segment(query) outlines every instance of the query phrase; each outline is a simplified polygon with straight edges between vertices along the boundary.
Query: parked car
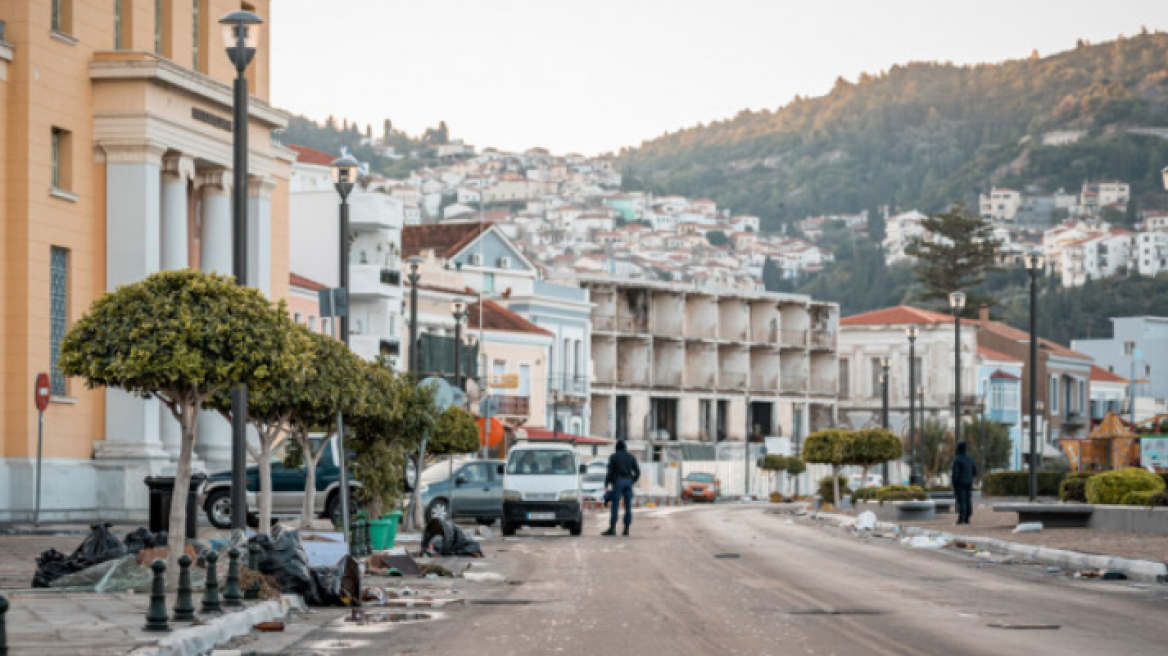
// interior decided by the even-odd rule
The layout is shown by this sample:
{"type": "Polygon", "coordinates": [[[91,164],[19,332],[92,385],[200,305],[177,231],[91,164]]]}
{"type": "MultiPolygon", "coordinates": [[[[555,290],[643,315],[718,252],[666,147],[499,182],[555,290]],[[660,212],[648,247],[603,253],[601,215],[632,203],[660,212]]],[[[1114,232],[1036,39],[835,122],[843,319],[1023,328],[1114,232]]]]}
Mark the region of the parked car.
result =
{"type": "Polygon", "coordinates": [[[607,458],[593,461],[586,466],[582,481],[582,492],[584,500],[599,502],[603,501],[605,490],[605,483],[607,472],[607,458]]]}
{"type": "Polygon", "coordinates": [[[503,510],[502,531],[505,536],[514,535],[518,527],[565,527],[574,537],[582,534],[584,520],[582,500],[582,477],[587,468],[580,464],[575,449],[569,444],[525,443],[516,444],[509,452],[503,484],[503,510]]]}
{"type": "Polygon", "coordinates": [[[712,474],[695,472],[684,476],[682,488],[682,498],[697,501],[715,502],[720,494],[720,481],[712,474]]]}
{"type": "Polygon", "coordinates": [[[877,474],[869,474],[866,483],[861,485],[862,474],[855,474],[850,476],[848,485],[850,489],[855,490],[859,489],[862,487],[872,488],[883,487],[883,481],[881,476],[877,474]]]}
{"type": "Polygon", "coordinates": [[[504,460],[464,460],[451,463],[447,461],[436,463],[422,472],[420,494],[427,521],[432,518],[451,519],[451,506],[455,517],[474,518],[479,524],[490,525],[502,517],[503,491],[503,477],[498,471],[504,460]]]}
{"type": "MultiPolygon", "coordinates": [[[[305,466],[291,468],[284,466],[286,443],[273,452],[271,465],[272,487],[272,516],[282,518],[297,518],[301,515],[307,475],[305,466]]],[[[335,438],[327,445],[316,467],[314,513],[317,517],[332,518],[340,516],[340,472],[335,438]]],[[[231,471],[211,473],[204,485],[200,497],[200,503],[210,523],[217,528],[226,529],[231,527],[231,471]]],[[[258,518],[253,517],[258,508],[259,475],[257,466],[252,465],[246,471],[249,523],[254,526],[258,518]]],[[[358,481],[350,481],[350,490],[361,487],[358,481]]]]}

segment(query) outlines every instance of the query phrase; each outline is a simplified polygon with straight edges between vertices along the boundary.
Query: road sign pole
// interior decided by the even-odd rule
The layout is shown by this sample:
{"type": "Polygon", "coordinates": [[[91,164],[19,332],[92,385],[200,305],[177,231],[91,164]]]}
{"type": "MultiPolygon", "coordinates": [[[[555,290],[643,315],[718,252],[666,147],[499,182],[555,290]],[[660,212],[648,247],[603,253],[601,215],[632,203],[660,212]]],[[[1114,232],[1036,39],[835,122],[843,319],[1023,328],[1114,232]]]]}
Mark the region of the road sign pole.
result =
{"type": "Polygon", "coordinates": [[[39,526],[39,515],[41,504],[42,458],[43,430],[43,411],[38,411],[38,438],[37,447],[36,474],[35,505],[33,523],[34,526],[39,526]]]}
{"type": "Polygon", "coordinates": [[[39,525],[39,514],[41,501],[42,457],[43,433],[43,415],[49,404],[51,397],[51,382],[47,373],[38,373],[34,381],[34,403],[38,413],[38,433],[37,452],[35,470],[35,500],[33,522],[34,526],[39,525]]]}

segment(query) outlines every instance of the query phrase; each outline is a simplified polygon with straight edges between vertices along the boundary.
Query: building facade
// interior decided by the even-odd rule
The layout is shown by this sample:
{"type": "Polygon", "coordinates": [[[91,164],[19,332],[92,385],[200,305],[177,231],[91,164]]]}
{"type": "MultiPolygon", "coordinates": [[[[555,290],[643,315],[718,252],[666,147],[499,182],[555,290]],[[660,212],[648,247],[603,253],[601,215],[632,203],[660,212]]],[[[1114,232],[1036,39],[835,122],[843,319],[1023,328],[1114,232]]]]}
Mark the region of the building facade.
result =
{"type": "Polygon", "coordinates": [[[835,423],[838,365],[836,350],[838,306],[798,295],[721,291],[679,284],[633,281],[616,277],[577,278],[575,283],[589,292],[592,307],[592,353],[591,427],[596,436],[629,441],[629,449],[649,461],[677,460],[683,446],[732,441],[762,442],[768,436],[791,437],[797,444],[809,431],[829,427],[835,423]]]}
{"type": "Polygon", "coordinates": [[[1147,418],[1147,413],[1164,406],[1164,401],[1168,396],[1168,368],[1159,364],[1168,361],[1168,317],[1112,317],[1113,335],[1110,339],[1073,340],[1072,347],[1075,351],[1091,356],[1097,366],[1111,373],[1129,378],[1134,375],[1137,383],[1135,396],[1138,408],[1143,398],[1147,412],[1137,414],[1137,419],[1147,418]]]}
{"type": "MultiPolygon", "coordinates": [[[[148,501],[142,477],[171,470],[179,450],[179,426],[157,403],[114,390],[87,390],[81,381],[65,379],[55,368],[62,338],[69,327],[102,294],[161,270],[189,268],[232,273],[232,83],[235,73],[221,41],[218,18],[242,6],[256,12],[270,26],[269,1],[167,0],[160,2],[83,2],[79,0],[6,0],[0,3],[6,42],[0,50],[0,118],[5,159],[0,160],[0,240],[5,250],[0,278],[6,296],[0,374],[0,410],[6,418],[0,430],[0,521],[31,517],[38,417],[31,403],[35,373],[50,372],[53,399],[45,416],[43,519],[141,518],[148,501]]],[[[249,283],[277,299],[288,294],[288,183],[292,154],[277,141],[289,115],[268,105],[270,56],[263,38],[247,74],[250,82],[250,166],[248,174],[249,283]]],[[[230,426],[221,418],[208,415],[202,420],[197,465],[213,469],[230,462],[230,426]]]]}

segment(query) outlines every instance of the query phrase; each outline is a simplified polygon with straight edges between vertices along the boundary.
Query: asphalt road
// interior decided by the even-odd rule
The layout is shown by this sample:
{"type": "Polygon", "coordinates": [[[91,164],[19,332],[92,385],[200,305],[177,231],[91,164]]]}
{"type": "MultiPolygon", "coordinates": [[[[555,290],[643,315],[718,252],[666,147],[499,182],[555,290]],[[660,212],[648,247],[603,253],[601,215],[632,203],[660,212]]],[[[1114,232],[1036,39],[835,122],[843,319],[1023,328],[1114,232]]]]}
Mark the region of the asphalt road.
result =
{"type": "Polygon", "coordinates": [[[1162,655],[1168,642],[1168,586],[1072,580],[1033,566],[983,565],[957,553],[914,550],[879,539],[864,540],[775,514],[765,507],[722,505],[710,508],[644,511],[634,524],[632,538],[604,538],[593,516],[582,538],[568,538],[564,532],[527,533],[528,539],[488,541],[485,566],[506,575],[513,584],[465,584],[470,595],[489,602],[449,610],[441,620],[408,624],[320,629],[301,641],[295,652],[352,655],[433,654],[461,655],[736,654],[898,655],[1049,654],[1060,656],[1114,653],[1162,655]]]}

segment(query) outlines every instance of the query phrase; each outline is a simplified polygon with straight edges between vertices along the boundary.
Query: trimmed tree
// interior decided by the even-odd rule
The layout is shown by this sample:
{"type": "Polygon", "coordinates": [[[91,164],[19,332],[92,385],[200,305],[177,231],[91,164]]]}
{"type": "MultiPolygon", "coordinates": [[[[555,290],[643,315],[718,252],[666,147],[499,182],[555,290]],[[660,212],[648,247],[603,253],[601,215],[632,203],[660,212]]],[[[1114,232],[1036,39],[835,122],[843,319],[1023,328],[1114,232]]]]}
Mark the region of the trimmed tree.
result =
{"type": "Polygon", "coordinates": [[[919,429],[920,440],[919,449],[920,464],[925,481],[925,488],[931,487],[933,479],[942,472],[949,468],[952,462],[955,450],[954,436],[945,423],[937,419],[927,419],[919,429]]]}
{"type": "Polygon", "coordinates": [[[438,420],[436,429],[428,444],[428,453],[433,456],[456,455],[476,452],[480,447],[479,427],[472,415],[461,408],[451,406],[444,411],[438,420]]]}
{"type": "MultiPolygon", "coordinates": [[[[266,532],[271,524],[271,506],[272,492],[271,461],[273,451],[291,435],[292,418],[301,395],[313,376],[309,357],[311,345],[310,330],[289,321],[286,328],[290,333],[288,357],[284,361],[285,369],[273,377],[273,383],[264,389],[248,393],[248,421],[257,431],[258,439],[247,443],[248,453],[256,463],[260,481],[258,497],[259,532],[266,532]]],[[[231,394],[221,390],[206,401],[206,407],[217,411],[229,422],[233,421],[231,394]]],[[[285,313],[281,302],[281,311],[285,313]]]]}
{"type": "Polygon", "coordinates": [[[772,480],[771,491],[773,492],[776,485],[779,473],[787,469],[788,458],[774,454],[768,454],[758,459],[758,465],[759,468],[772,474],[772,480]]]}
{"type": "Polygon", "coordinates": [[[363,485],[353,493],[365,504],[373,518],[378,518],[400,501],[407,454],[420,445],[422,431],[410,423],[420,421],[412,412],[425,412],[426,407],[432,408],[432,403],[421,406],[409,403],[417,395],[411,380],[394,372],[382,363],[361,363],[366,380],[366,395],[361,408],[347,421],[352,430],[352,438],[347,445],[354,454],[350,465],[353,472],[363,485]]]}
{"type": "Polygon", "coordinates": [[[980,417],[976,417],[964,423],[963,434],[968,444],[969,453],[979,469],[979,479],[984,480],[984,476],[991,471],[1009,468],[1013,447],[1009,432],[1009,427],[1002,423],[980,417]]]}
{"type": "Polygon", "coordinates": [[[804,443],[802,451],[802,459],[808,463],[831,465],[833,486],[833,495],[835,499],[840,499],[839,480],[839,475],[842,468],[846,463],[847,444],[851,439],[850,432],[844,429],[826,429],[808,435],[804,443]]]}
{"type": "Polygon", "coordinates": [[[316,487],[316,468],[325,450],[336,435],[336,422],[338,411],[346,416],[355,414],[362,406],[366,382],[361,370],[362,361],[343,343],[331,337],[315,333],[308,333],[311,343],[309,360],[312,377],[298,395],[290,422],[293,449],[291,455],[294,460],[300,459],[306,470],[305,494],[302,507],[301,526],[308,529],[314,516],[316,487]],[[325,434],[323,439],[315,440],[309,436],[313,431],[325,434]]]}
{"type": "Polygon", "coordinates": [[[865,429],[854,432],[847,444],[845,456],[846,464],[853,465],[858,465],[862,467],[861,487],[867,487],[868,473],[872,466],[900,458],[903,453],[903,449],[900,439],[888,430],[882,429],[865,429]]]}
{"type": "Polygon", "coordinates": [[[209,396],[245,384],[257,393],[273,383],[274,373],[287,370],[291,356],[289,318],[255,289],[238,286],[231,277],[185,270],[158,272],[142,281],[121,287],[97,300],[67,334],[61,346],[60,366],[64,375],[84,378],[89,388],[108,387],[159,400],[181,425],[181,440],[169,517],[170,550],[167,561],[168,581],[176,586],[179,571],[178,560],[183,551],[192,453],[198,438],[198,415],[209,396]]]}

